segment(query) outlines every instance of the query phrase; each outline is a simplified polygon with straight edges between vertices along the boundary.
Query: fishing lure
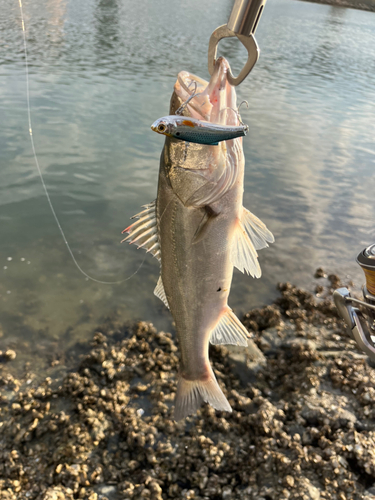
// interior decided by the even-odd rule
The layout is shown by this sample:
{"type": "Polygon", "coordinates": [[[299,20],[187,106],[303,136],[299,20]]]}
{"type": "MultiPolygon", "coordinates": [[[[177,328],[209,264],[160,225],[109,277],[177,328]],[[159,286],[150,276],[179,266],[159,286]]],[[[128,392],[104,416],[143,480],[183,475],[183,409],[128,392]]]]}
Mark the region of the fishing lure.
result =
{"type": "Polygon", "coordinates": [[[249,129],[248,125],[242,124],[235,126],[214,124],[206,121],[202,121],[194,118],[175,115],[171,115],[160,118],[153,123],[151,129],[156,132],[178,140],[207,145],[218,145],[220,141],[225,141],[245,136],[249,129]]]}

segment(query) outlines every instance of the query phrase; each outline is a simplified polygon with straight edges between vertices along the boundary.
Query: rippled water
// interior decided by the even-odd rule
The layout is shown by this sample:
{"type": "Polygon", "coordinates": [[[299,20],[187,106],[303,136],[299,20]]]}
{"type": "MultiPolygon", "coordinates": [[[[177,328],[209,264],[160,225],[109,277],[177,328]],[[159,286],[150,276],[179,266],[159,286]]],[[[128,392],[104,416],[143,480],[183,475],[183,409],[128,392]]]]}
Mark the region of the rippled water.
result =
{"type": "MultiPolygon", "coordinates": [[[[114,310],[122,320],[146,319],[161,327],[170,328],[170,314],[152,293],[159,273],[158,262],[135,248],[119,244],[122,230],[139,207],[155,198],[162,137],[150,131],[150,124],[168,110],[170,96],[178,71],[185,69],[207,78],[206,55],[208,39],[213,29],[227,20],[232,0],[192,0],[188,2],[108,0],[27,0],[24,4],[30,71],[30,98],[35,146],[51,199],[80,266],[96,279],[112,281],[126,279],[145,261],[137,274],[120,285],[102,285],[86,280],[74,266],[48,206],[33,159],[28,133],[24,57],[18,0],[4,0],[0,20],[0,337],[0,347],[13,346],[27,354],[41,348],[49,352],[87,338],[94,325],[114,310]]],[[[238,90],[239,100],[248,99],[250,108],[241,113],[251,132],[244,142],[246,165],[244,204],[270,226],[277,242],[259,255],[264,277],[257,281],[236,272],[229,303],[238,312],[273,300],[276,282],[288,280],[307,287],[317,266],[349,276],[360,285],[363,278],[353,259],[364,246],[375,241],[375,147],[374,143],[375,93],[375,13],[286,0],[269,0],[256,35],[262,52],[256,68],[238,90]]],[[[245,52],[235,40],[221,44],[221,50],[237,72],[245,60],[245,52]]]]}

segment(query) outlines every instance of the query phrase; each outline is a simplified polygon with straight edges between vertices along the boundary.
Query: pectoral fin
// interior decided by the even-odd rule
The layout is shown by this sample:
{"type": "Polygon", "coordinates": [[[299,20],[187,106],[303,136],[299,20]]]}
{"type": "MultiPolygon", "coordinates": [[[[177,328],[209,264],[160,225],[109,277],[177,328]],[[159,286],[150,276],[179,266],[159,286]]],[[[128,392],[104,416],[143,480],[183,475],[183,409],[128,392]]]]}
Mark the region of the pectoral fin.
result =
{"type": "Polygon", "coordinates": [[[154,292],[155,296],[159,298],[165,305],[169,310],[169,306],[168,301],[166,296],[164,287],[161,276],[160,276],[155,289],[154,292]]]}
{"type": "Polygon", "coordinates": [[[263,222],[248,210],[243,207],[242,211],[243,209],[241,221],[249,237],[253,243],[256,250],[260,250],[269,246],[268,243],[274,243],[274,237],[263,222]]]}
{"type": "Polygon", "coordinates": [[[237,223],[234,243],[232,249],[232,261],[234,266],[242,272],[245,272],[256,278],[260,278],[261,274],[261,270],[258,260],[257,250],[268,247],[268,243],[272,243],[274,240],[272,233],[268,230],[264,223],[253,214],[244,208],[242,209],[241,219],[237,223]]]}
{"type": "Polygon", "coordinates": [[[235,239],[233,244],[231,257],[234,266],[242,272],[245,272],[249,274],[253,277],[260,278],[261,274],[260,266],[258,260],[258,255],[253,244],[249,238],[244,227],[240,221],[238,220],[236,230],[235,239]]]}
{"type": "Polygon", "coordinates": [[[212,332],[210,340],[211,344],[218,345],[224,344],[225,345],[232,345],[247,346],[248,344],[247,339],[249,335],[246,329],[229,307],[227,313],[223,315],[219,322],[215,328],[212,332]]]}
{"type": "Polygon", "coordinates": [[[151,203],[143,206],[144,210],[131,218],[137,218],[138,220],[125,229],[124,229],[122,233],[128,233],[128,236],[123,241],[129,241],[129,243],[136,243],[139,248],[143,248],[154,256],[160,261],[161,260],[160,253],[160,245],[158,240],[158,236],[156,214],[156,204],[155,201],[151,203]]]}

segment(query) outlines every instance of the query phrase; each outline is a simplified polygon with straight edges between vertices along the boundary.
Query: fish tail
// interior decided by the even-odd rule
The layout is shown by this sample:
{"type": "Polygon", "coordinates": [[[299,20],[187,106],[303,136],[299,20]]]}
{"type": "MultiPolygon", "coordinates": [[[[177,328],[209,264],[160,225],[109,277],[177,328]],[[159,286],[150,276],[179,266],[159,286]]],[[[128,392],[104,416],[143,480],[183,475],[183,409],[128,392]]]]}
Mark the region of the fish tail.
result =
{"type": "Polygon", "coordinates": [[[204,401],[208,403],[217,410],[232,411],[232,409],[230,405],[219,386],[212,369],[211,368],[208,378],[195,380],[187,380],[180,374],[177,387],[177,391],[175,401],[175,405],[174,416],[175,420],[180,420],[197,411],[204,401]]]}

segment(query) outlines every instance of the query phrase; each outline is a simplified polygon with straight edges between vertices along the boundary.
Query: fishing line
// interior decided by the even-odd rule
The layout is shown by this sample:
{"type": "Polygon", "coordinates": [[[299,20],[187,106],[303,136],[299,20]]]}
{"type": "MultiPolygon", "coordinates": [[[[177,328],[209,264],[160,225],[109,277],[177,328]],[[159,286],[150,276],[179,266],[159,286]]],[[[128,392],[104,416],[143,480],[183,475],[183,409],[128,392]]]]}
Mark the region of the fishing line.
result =
{"type": "Polygon", "coordinates": [[[24,45],[25,63],[26,85],[27,106],[28,114],[29,135],[30,135],[31,144],[35,162],[41,182],[51,210],[64,242],[69,252],[74,263],[80,272],[88,279],[97,283],[102,284],[111,285],[124,283],[133,277],[141,268],[145,260],[145,257],[135,272],[126,279],[118,281],[103,281],[92,277],[85,272],[78,263],[68,242],[53,206],[44,180],[35,148],[32,129],[31,118],[29,82],[28,58],[27,53],[27,48],[26,35],[23,11],[22,0],[19,0],[19,3],[21,15],[23,39],[24,45]]]}

